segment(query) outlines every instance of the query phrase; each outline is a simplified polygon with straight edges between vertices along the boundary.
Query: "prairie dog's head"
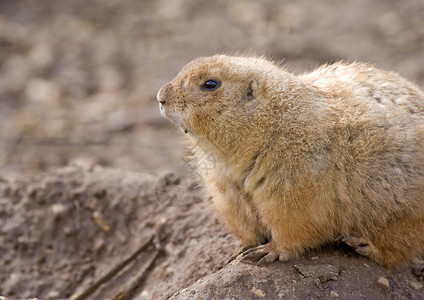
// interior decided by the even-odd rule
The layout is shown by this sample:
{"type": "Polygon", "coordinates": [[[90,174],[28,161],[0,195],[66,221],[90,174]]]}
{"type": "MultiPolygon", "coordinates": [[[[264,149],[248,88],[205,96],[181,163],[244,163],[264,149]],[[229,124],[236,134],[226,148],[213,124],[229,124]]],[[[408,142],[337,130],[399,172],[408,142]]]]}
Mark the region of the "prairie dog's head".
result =
{"type": "Polygon", "coordinates": [[[214,138],[230,131],[236,131],[238,127],[245,126],[244,122],[251,120],[264,96],[267,79],[281,69],[264,59],[243,57],[233,57],[222,55],[218,55],[211,57],[199,58],[187,64],[177,76],[170,82],[164,85],[157,94],[161,113],[187,132],[197,137],[214,138]]]}

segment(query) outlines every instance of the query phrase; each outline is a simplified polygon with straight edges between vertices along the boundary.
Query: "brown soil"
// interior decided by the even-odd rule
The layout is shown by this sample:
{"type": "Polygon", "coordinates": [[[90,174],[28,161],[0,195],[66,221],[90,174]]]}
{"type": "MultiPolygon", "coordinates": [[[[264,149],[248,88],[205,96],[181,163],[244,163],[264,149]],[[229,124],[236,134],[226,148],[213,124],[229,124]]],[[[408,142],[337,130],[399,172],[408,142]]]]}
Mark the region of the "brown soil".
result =
{"type": "Polygon", "coordinates": [[[20,179],[12,183],[2,180],[0,188],[0,229],[0,263],[3,267],[0,274],[0,294],[15,297],[65,298],[85,289],[137,251],[152,235],[156,238],[130,264],[104,285],[92,299],[109,299],[127,289],[136,281],[139,286],[136,292],[142,291],[146,299],[159,299],[171,294],[218,270],[237,245],[235,238],[230,236],[211,211],[207,201],[199,196],[199,189],[193,180],[188,180],[171,173],[163,177],[156,178],[150,175],[110,170],[97,167],[88,170],[78,167],[68,167],[32,178],[20,179]],[[167,198],[163,197],[162,191],[166,191],[167,198]],[[224,246],[217,249],[216,244],[224,246]]]}
{"type": "Polygon", "coordinates": [[[207,196],[198,186],[185,162],[185,150],[180,133],[159,116],[155,95],[162,84],[173,77],[186,62],[198,56],[218,53],[262,53],[285,62],[291,71],[302,72],[324,63],[342,59],[371,62],[386,69],[396,71],[424,87],[424,20],[424,1],[416,0],[281,1],[275,0],[258,1],[130,0],[67,1],[1,0],[0,6],[0,177],[0,283],[0,294],[12,299],[34,297],[45,299],[66,298],[91,289],[80,299],[258,299],[328,299],[424,299],[424,270],[387,271],[342,245],[331,245],[284,264],[278,263],[262,268],[234,262],[226,266],[225,259],[239,247],[239,242],[226,230],[210,207],[207,196]]]}

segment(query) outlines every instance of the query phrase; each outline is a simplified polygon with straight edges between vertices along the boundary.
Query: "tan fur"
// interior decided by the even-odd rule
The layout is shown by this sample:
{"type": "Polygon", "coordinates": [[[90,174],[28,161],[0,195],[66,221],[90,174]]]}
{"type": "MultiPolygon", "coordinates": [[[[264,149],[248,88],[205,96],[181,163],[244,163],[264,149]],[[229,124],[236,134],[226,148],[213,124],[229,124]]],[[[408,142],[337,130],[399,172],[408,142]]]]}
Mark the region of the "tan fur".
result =
{"type": "Polygon", "coordinates": [[[283,260],[301,254],[305,249],[317,247],[338,237],[359,237],[368,244],[367,255],[382,264],[391,267],[414,261],[423,253],[424,245],[424,94],[417,86],[395,74],[362,63],[325,65],[310,73],[296,76],[262,58],[218,56],[196,59],[183,68],[179,75],[160,90],[158,96],[162,113],[186,131],[195,148],[199,171],[216,208],[236,235],[247,245],[254,246],[269,242],[264,248],[272,260],[279,257],[283,260]],[[213,91],[202,90],[201,85],[209,79],[221,82],[221,86],[213,91]]]}

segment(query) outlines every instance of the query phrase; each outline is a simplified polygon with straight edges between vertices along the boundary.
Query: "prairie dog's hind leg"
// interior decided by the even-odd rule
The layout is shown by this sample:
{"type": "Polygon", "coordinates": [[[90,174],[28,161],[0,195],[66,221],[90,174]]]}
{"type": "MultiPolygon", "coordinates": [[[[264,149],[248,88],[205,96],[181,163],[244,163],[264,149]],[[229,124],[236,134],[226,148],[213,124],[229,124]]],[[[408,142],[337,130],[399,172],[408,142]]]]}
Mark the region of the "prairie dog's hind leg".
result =
{"type": "Polygon", "coordinates": [[[341,238],[341,240],[351,247],[354,248],[356,252],[364,256],[366,256],[372,258],[376,255],[377,255],[375,250],[370,241],[367,239],[363,237],[351,236],[346,236],[341,238]]]}
{"type": "Polygon", "coordinates": [[[372,259],[388,268],[399,267],[406,264],[412,264],[420,258],[424,253],[424,218],[416,217],[405,217],[389,224],[376,236],[372,240],[366,237],[348,236],[343,237],[342,240],[354,248],[359,253],[372,259]]]}

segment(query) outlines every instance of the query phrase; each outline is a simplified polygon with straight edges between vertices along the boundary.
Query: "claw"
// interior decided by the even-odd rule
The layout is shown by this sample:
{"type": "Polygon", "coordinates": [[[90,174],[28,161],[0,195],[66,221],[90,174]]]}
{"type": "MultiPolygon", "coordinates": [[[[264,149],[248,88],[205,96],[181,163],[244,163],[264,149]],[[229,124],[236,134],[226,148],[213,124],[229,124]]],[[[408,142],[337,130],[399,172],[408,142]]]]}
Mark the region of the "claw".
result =
{"type": "Polygon", "coordinates": [[[261,250],[263,250],[264,249],[266,245],[262,245],[258,246],[249,248],[242,252],[242,255],[245,256],[247,254],[261,250]]]}
{"type": "Polygon", "coordinates": [[[251,261],[258,261],[256,265],[260,266],[272,263],[273,262],[278,259],[281,261],[285,261],[289,260],[290,256],[289,252],[285,250],[279,251],[276,250],[274,245],[270,243],[266,244],[255,247],[249,249],[240,254],[237,258],[242,262],[251,261]]]}
{"type": "Polygon", "coordinates": [[[252,261],[260,260],[264,257],[267,256],[267,252],[261,251],[255,251],[257,252],[252,252],[245,255],[241,258],[241,260],[242,262],[248,260],[254,260],[252,261]]]}
{"type": "Polygon", "coordinates": [[[264,256],[258,261],[257,265],[260,266],[269,264],[275,261],[279,256],[279,254],[278,253],[270,252],[264,256]]]}
{"type": "Polygon", "coordinates": [[[228,264],[230,263],[238,257],[240,253],[235,253],[237,254],[234,254],[227,259],[225,263],[228,264]]]}
{"type": "Polygon", "coordinates": [[[247,245],[249,246],[245,246],[240,249],[240,250],[236,252],[232,255],[226,260],[226,264],[228,264],[230,263],[238,257],[243,253],[255,247],[254,245],[247,245]]]}

